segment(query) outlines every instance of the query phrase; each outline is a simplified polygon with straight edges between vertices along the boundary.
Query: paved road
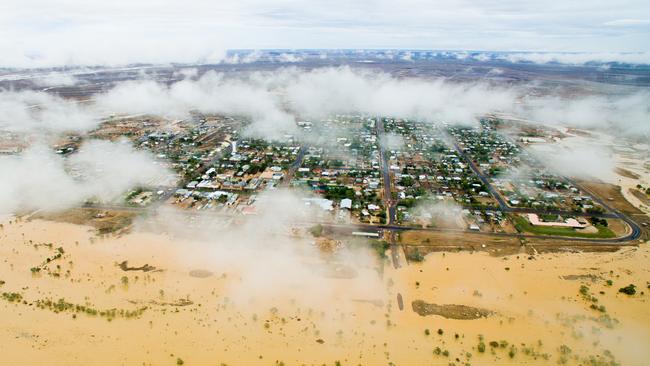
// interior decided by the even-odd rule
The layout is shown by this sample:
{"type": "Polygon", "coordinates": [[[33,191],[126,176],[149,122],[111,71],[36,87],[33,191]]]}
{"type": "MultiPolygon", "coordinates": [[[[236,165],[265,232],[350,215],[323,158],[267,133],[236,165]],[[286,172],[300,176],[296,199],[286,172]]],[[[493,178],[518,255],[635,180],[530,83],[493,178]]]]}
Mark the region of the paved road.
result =
{"type": "MultiPolygon", "coordinates": [[[[385,133],[382,117],[376,117],[376,126],[375,124],[380,155],[380,159],[384,190],[383,197],[384,205],[387,210],[387,226],[396,223],[396,204],[392,198],[391,180],[389,166],[388,162],[389,158],[388,152],[382,147],[382,138],[385,133]]],[[[400,257],[399,259],[400,248],[397,243],[395,230],[391,229],[387,229],[388,241],[390,245],[392,262],[395,268],[400,268],[400,257]]]]}
{"type": "Polygon", "coordinates": [[[500,194],[497,189],[494,188],[489,179],[476,165],[473,161],[455,141],[454,148],[459,154],[468,164],[471,170],[476,174],[483,184],[487,187],[488,191],[498,203],[500,210],[507,211],[509,207],[503,198],[500,194]]]}
{"type": "MultiPolygon", "coordinates": [[[[611,239],[617,242],[637,240],[641,234],[641,229],[637,223],[619,211],[614,209],[608,205],[600,198],[592,192],[566,177],[563,178],[579,189],[589,194],[594,200],[608,211],[604,213],[589,213],[575,212],[563,210],[543,210],[528,208],[512,207],[508,205],[503,197],[500,193],[491,183],[489,179],[457,143],[454,143],[454,147],[459,154],[466,160],[470,168],[478,177],[498,203],[501,210],[505,212],[518,213],[552,214],[561,216],[576,215],[587,217],[621,219],[631,228],[631,232],[623,238],[611,239]]],[[[545,238],[562,238],[554,236],[542,236],[545,238]]],[[[575,241],[583,241],[584,238],[574,238],[575,241]]]]}
{"type": "MultiPolygon", "coordinates": [[[[388,214],[387,223],[382,225],[368,224],[338,224],[319,222],[305,222],[305,224],[320,224],[331,229],[347,232],[361,231],[382,233],[386,232],[391,249],[391,258],[396,269],[400,267],[400,247],[396,240],[396,233],[411,230],[455,233],[499,237],[534,238],[543,239],[581,242],[599,244],[619,244],[639,239],[642,230],[635,222],[625,215],[609,206],[599,197],[570,179],[565,178],[575,186],[591,195],[594,200],[605,208],[609,212],[600,214],[581,213],[557,210],[547,211],[528,208],[520,208],[508,206],[502,196],[491,183],[489,179],[476,165],[457,143],[454,146],[461,156],[468,162],[469,166],[484,184],[499,204],[499,208],[502,212],[571,215],[579,215],[588,217],[609,218],[623,219],[630,227],[631,231],[628,235],[617,238],[573,238],[561,236],[553,236],[513,233],[479,232],[461,229],[426,227],[428,228],[402,226],[397,224],[395,203],[392,199],[390,173],[388,163],[388,154],[379,143],[380,149],[381,168],[384,186],[384,201],[388,214]]],[[[159,187],[158,190],[165,190],[164,199],[159,200],[155,206],[147,208],[122,205],[101,204],[97,205],[84,205],[85,208],[128,211],[133,212],[143,212],[154,209],[173,194],[176,188],[159,187]]],[[[290,168],[286,178],[287,184],[295,172],[300,166],[307,150],[307,146],[302,146],[296,160],[290,168]]],[[[223,154],[229,151],[229,146],[200,169],[201,174],[220,159],[223,154]]],[[[378,140],[385,133],[382,119],[378,117],[376,125],[378,140]]],[[[214,213],[200,212],[200,214],[232,218],[232,213],[214,213]]]]}
{"type": "MultiPolygon", "coordinates": [[[[416,227],[402,226],[394,224],[340,224],[328,222],[305,221],[296,223],[298,224],[311,225],[320,224],[324,227],[343,233],[352,234],[352,232],[372,232],[376,233],[389,232],[394,233],[398,232],[413,231],[446,232],[450,233],[476,235],[491,237],[503,237],[532,238],[553,240],[572,241],[599,244],[619,244],[634,240],[631,234],[623,237],[615,238],[575,238],[560,236],[552,236],[516,233],[501,233],[472,231],[464,229],[443,228],[433,227],[416,227]]],[[[127,206],[127,205],[103,205],[86,205],[81,208],[123,211],[138,213],[144,213],[152,208],[127,206]]],[[[209,212],[203,211],[188,211],[188,214],[208,215],[217,218],[232,218],[237,215],[230,213],[209,212]]]]}
{"type": "Polygon", "coordinates": [[[567,178],[574,186],[583,191],[588,193],[592,198],[596,202],[612,213],[618,218],[624,221],[631,227],[632,231],[629,236],[630,240],[634,240],[638,239],[641,235],[641,229],[638,224],[626,215],[619,211],[613,208],[607,204],[602,199],[592,192],[583,186],[567,178]]]}
{"type": "Polygon", "coordinates": [[[305,155],[308,149],[308,147],[303,144],[300,148],[295,160],[293,164],[289,167],[288,171],[282,182],[279,186],[285,187],[289,186],[290,183],[294,176],[296,171],[302,164],[305,155]]]}

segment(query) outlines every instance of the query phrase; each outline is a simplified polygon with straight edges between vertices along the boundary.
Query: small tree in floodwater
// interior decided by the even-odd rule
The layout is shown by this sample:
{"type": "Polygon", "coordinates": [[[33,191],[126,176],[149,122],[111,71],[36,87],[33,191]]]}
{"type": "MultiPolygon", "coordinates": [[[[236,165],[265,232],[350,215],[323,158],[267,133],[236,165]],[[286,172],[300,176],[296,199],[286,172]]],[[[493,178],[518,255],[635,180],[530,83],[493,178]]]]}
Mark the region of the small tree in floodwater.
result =
{"type": "Polygon", "coordinates": [[[323,231],[323,227],[321,224],[317,224],[317,225],[312,226],[309,230],[311,234],[315,237],[319,237],[322,235],[323,231]]]}
{"type": "Polygon", "coordinates": [[[619,289],[619,292],[622,293],[629,295],[633,295],[636,294],[636,286],[632,284],[631,284],[627,286],[619,289]]]}

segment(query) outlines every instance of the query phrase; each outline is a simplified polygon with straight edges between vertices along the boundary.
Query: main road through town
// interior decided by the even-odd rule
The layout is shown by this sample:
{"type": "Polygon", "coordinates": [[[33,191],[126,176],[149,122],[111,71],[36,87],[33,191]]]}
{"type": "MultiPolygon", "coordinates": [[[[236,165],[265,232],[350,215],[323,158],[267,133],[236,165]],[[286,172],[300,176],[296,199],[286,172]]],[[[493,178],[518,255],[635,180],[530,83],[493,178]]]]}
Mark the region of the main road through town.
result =
{"type": "Polygon", "coordinates": [[[380,158],[380,164],[383,183],[383,199],[387,214],[387,222],[385,230],[390,247],[392,261],[395,268],[399,268],[401,266],[400,261],[400,247],[397,243],[396,235],[396,231],[390,227],[396,223],[396,204],[392,198],[391,180],[389,164],[389,155],[383,145],[385,133],[382,117],[376,117],[376,125],[377,143],[379,148],[380,158]]]}

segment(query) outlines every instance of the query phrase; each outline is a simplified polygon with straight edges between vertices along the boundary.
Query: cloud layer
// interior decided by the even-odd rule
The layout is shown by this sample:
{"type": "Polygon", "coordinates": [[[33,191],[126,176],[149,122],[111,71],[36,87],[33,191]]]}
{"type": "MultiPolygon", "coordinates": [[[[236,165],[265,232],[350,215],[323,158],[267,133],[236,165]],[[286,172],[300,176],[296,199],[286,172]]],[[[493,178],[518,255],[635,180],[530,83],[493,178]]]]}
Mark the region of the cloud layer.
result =
{"type": "Polygon", "coordinates": [[[17,92],[9,91],[0,91],[0,129],[13,132],[38,133],[56,133],[68,131],[85,131],[96,126],[100,122],[96,114],[88,107],[71,100],[67,100],[44,92],[26,91],[17,92]]]}
{"type": "Polygon", "coordinates": [[[253,121],[246,133],[258,137],[279,138],[285,135],[299,133],[294,121],[301,119],[317,120],[337,114],[354,113],[429,121],[468,124],[475,123],[476,118],[492,112],[509,113],[541,123],[558,126],[606,129],[622,135],[641,136],[650,132],[650,94],[644,90],[613,94],[598,93],[567,97],[561,89],[542,96],[532,94],[526,86],[496,86],[487,81],[457,82],[444,79],[398,78],[385,73],[345,67],[326,67],[308,71],[290,66],[271,72],[260,71],[242,74],[227,75],[210,71],[199,76],[197,70],[192,69],[185,73],[184,79],[171,85],[147,79],[119,83],[107,92],[95,95],[93,103],[80,103],[41,92],[27,91],[0,91],[0,128],[10,131],[37,134],[57,133],[71,131],[83,132],[93,129],[109,114],[153,114],[174,119],[187,118],[192,110],[204,113],[241,116],[253,121]]]}
{"type": "Polygon", "coordinates": [[[237,219],[237,225],[228,225],[228,219],[222,216],[167,209],[160,210],[154,215],[143,218],[136,223],[136,230],[148,232],[164,233],[174,238],[191,239],[198,247],[188,247],[177,260],[190,262],[194,265],[229,273],[234,280],[225,290],[229,298],[239,306],[248,306],[258,300],[266,304],[283,303],[292,298],[301,306],[322,308],[324,304],[337,303],[337,307],[346,307],[349,301],[362,299],[373,300],[384,300],[386,290],[381,278],[375,270],[377,259],[367,250],[360,248],[340,247],[332,253],[321,252],[315,244],[316,239],[309,232],[310,222],[318,221],[317,211],[321,208],[305,205],[304,195],[296,191],[276,190],[264,192],[257,196],[255,204],[257,214],[237,219]]]}
{"type": "Polygon", "coordinates": [[[468,82],[453,82],[445,79],[397,78],[381,72],[354,69],[347,67],[321,68],[308,71],[291,67],[272,72],[257,72],[235,77],[209,72],[196,79],[187,78],[170,86],[150,80],[123,83],[105,94],[97,96],[97,106],[106,112],[125,113],[151,113],[178,118],[186,117],[191,110],[245,116],[253,121],[248,133],[258,136],[276,138],[287,133],[296,133],[295,120],[301,118],[317,120],[337,114],[357,113],[415,119],[427,121],[467,124],[475,123],[477,117],[493,112],[512,113],[541,123],[559,126],[609,129],[625,135],[638,135],[650,132],[650,96],[645,90],[619,95],[592,95],[567,98],[558,93],[542,96],[532,95],[526,87],[495,86],[486,81],[468,82]]]}
{"type": "Polygon", "coordinates": [[[135,150],[127,144],[102,141],[91,141],[82,145],[79,151],[73,154],[67,159],[55,154],[52,150],[42,145],[36,145],[18,155],[0,156],[0,172],[4,172],[0,183],[0,213],[12,213],[35,210],[55,211],[79,205],[88,199],[112,200],[132,187],[138,185],[148,185],[169,179],[172,174],[157,163],[148,153],[135,150]]]}
{"type": "MultiPolygon", "coordinates": [[[[175,119],[188,117],[192,111],[244,117],[252,121],[243,134],[269,139],[280,139],[287,134],[301,135],[295,120],[310,119],[317,125],[321,119],[337,114],[357,114],[415,119],[437,123],[441,122],[471,124],[479,117],[492,112],[503,112],[520,116],[548,125],[597,129],[613,134],[642,138],[650,133],[650,96],[646,91],[617,95],[599,95],[564,98],[558,95],[534,96],[522,87],[498,87],[485,82],[453,82],[443,79],[397,78],[384,73],[340,67],[307,71],[296,68],[287,68],[272,72],[255,72],[231,76],[210,72],[199,76],[198,72],[189,72],[182,81],[169,85],[146,79],[121,83],[107,92],[95,96],[93,103],[82,104],[42,92],[24,91],[0,91],[0,129],[26,137],[25,141],[51,141],[65,132],[86,132],[98,126],[103,118],[111,113],[126,114],[153,114],[175,119]]],[[[110,199],[135,185],[148,183],[161,177],[164,172],[148,155],[123,144],[92,141],[82,146],[81,150],[64,160],[39,144],[17,156],[9,156],[0,158],[0,171],[10,178],[2,180],[1,210],[46,209],[71,206],[91,197],[110,199]],[[79,175],[70,175],[79,170],[79,175]]],[[[608,161],[596,146],[590,149],[581,148],[544,154],[551,166],[564,174],[563,167],[576,171],[576,165],[586,169],[581,175],[589,175],[593,170],[588,163],[596,155],[599,162],[608,161]],[[567,160],[568,155],[579,160],[567,160]]],[[[399,141],[381,141],[391,148],[399,147],[399,141]]]]}
{"type": "Polygon", "coordinates": [[[73,65],[114,65],[135,63],[202,62],[217,62],[225,58],[225,49],[303,49],[308,48],[351,49],[374,48],[521,51],[649,52],[647,40],[650,36],[650,10],[644,0],[622,0],[617,2],[594,0],[587,6],[579,2],[535,1],[493,1],[447,0],[434,3],[424,0],[407,0],[399,2],[384,0],[363,1],[323,0],[229,0],[223,1],[195,0],[188,2],[173,0],[116,1],[76,0],[55,3],[44,0],[6,0],[0,6],[0,67],[39,67],[73,65]]]}

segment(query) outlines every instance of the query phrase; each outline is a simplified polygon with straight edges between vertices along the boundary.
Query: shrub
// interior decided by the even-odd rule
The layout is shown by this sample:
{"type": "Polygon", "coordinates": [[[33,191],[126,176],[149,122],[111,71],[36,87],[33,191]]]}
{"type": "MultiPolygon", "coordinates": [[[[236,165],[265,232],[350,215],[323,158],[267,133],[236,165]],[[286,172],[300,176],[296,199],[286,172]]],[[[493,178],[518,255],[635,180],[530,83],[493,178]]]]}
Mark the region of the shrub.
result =
{"type": "Polygon", "coordinates": [[[632,284],[631,284],[627,286],[619,289],[620,294],[621,293],[624,293],[628,295],[634,295],[636,292],[636,286],[632,284]]]}
{"type": "Polygon", "coordinates": [[[323,231],[323,227],[321,224],[317,224],[317,225],[312,226],[309,231],[315,237],[319,237],[321,236],[323,231]]]}
{"type": "Polygon", "coordinates": [[[485,343],[481,341],[478,345],[477,348],[480,353],[484,353],[485,351],[485,347],[486,349],[485,343]]]}
{"type": "Polygon", "coordinates": [[[385,258],[387,257],[385,252],[390,248],[390,244],[387,242],[383,240],[375,240],[370,242],[372,247],[380,258],[385,258]]]}
{"type": "Polygon", "coordinates": [[[415,262],[422,262],[424,259],[424,257],[417,248],[415,250],[411,251],[408,252],[408,260],[415,262]]]}

